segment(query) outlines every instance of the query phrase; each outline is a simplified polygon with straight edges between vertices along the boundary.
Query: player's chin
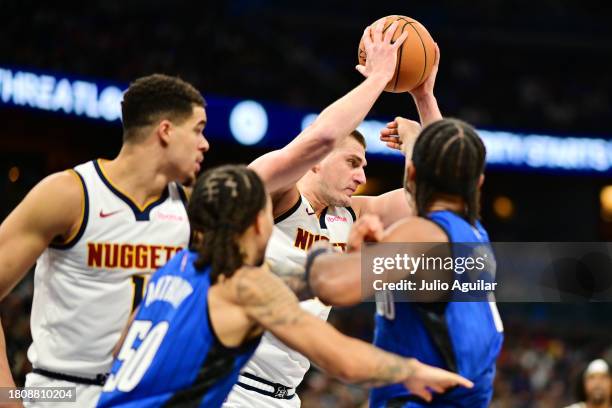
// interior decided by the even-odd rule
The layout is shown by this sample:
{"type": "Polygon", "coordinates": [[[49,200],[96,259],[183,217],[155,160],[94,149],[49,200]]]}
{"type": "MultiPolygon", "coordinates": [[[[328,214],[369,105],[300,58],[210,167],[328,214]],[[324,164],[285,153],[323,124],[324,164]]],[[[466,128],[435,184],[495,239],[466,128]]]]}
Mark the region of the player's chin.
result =
{"type": "Polygon", "coordinates": [[[198,173],[194,172],[182,178],[182,185],[188,187],[190,187],[194,185],[197,178],[197,174],[198,173]]]}
{"type": "Polygon", "coordinates": [[[351,206],[351,199],[352,195],[347,194],[343,194],[340,198],[339,196],[338,204],[337,202],[336,206],[347,207],[351,206]]]}

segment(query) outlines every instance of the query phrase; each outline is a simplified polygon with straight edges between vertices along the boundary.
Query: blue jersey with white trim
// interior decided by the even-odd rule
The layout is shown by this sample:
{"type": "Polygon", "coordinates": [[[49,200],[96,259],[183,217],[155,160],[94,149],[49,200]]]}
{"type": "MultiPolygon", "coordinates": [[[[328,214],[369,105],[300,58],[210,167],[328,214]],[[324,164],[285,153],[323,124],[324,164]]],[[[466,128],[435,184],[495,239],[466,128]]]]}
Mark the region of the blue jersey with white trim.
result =
{"type": "MultiPolygon", "coordinates": [[[[495,303],[486,301],[476,302],[453,302],[433,304],[422,304],[402,302],[394,302],[387,292],[384,306],[376,316],[376,326],[374,344],[383,349],[407,357],[413,357],[424,363],[457,372],[476,383],[474,391],[483,392],[478,383],[479,378],[488,383],[483,388],[490,388],[488,382],[492,381],[490,373],[494,368],[496,359],[501,349],[503,338],[503,329],[495,303]]],[[[488,234],[478,221],[474,227],[456,213],[448,211],[437,211],[429,214],[428,218],[444,230],[452,243],[489,243],[488,234]]],[[[400,384],[372,389],[370,401],[372,407],[384,406],[385,401],[410,396],[406,388],[400,384]]],[[[453,256],[458,257],[456,248],[453,248],[453,256]]]]}
{"type": "Polygon", "coordinates": [[[98,403],[98,407],[157,407],[168,406],[217,407],[221,405],[237,380],[240,370],[253,354],[259,342],[259,337],[237,348],[227,348],[221,344],[214,333],[209,319],[208,292],[211,285],[209,267],[199,271],[193,266],[198,254],[184,249],[153,275],[134,321],[131,325],[121,350],[115,361],[98,403]]]}

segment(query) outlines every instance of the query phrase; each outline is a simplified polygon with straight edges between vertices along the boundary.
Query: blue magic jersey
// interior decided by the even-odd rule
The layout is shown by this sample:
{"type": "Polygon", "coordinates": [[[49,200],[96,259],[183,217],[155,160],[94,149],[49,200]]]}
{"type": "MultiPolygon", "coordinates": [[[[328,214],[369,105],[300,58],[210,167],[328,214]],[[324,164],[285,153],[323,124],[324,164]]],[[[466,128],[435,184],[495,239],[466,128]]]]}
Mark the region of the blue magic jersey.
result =
{"type": "Polygon", "coordinates": [[[196,253],[184,249],[153,275],[134,321],[131,325],[121,350],[115,361],[97,407],[163,407],[178,406],[201,407],[220,407],[237,380],[240,370],[253,354],[259,342],[259,337],[238,348],[228,348],[223,346],[216,337],[210,323],[208,305],[208,293],[210,286],[210,266],[204,270],[196,270],[193,264],[197,257],[196,253]]]}
{"type": "MultiPolygon", "coordinates": [[[[488,407],[492,392],[492,386],[495,370],[495,362],[503,342],[503,327],[494,301],[437,303],[427,304],[396,302],[386,293],[383,307],[378,308],[374,344],[383,349],[407,357],[413,357],[424,363],[456,372],[476,383],[473,389],[458,388],[435,397],[432,406],[447,407],[447,406],[476,408],[488,407]]],[[[489,238],[487,233],[478,221],[474,227],[456,213],[448,211],[437,211],[429,214],[428,218],[444,230],[452,243],[489,243],[489,238]]],[[[422,406],[415,402],[408,402],[414,399],[403,385],[397,384],[372,390],[370,399],[371,407],[385,407],[388,401],[394,401],[393,406],[415,407],[422,406]]],[[[453,256],[457,257],[457,247],[453,246],[453,256]]]]}

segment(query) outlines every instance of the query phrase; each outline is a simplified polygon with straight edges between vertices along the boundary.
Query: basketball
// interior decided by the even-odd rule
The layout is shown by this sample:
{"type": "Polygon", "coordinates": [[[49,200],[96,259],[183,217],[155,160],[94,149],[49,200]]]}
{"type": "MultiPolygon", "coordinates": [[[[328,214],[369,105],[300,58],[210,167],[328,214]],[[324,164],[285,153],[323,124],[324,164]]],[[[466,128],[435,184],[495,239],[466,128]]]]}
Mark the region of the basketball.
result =
{"type": "MultiPolygon", "coordinates": [[[[435,44],[433,39],[425,27],[417,21],[409,17],[397,15],[392,15],[382,18],[386,19],[383,32],[387,30],[391,24],[397,20],[399,21],[399,25],[393,37],[394,42],[404,31],[408,31],[408,36],[403,44],[398,50],[398,57],[394,76],[384,89],[388,92],[398,93],[410,91],[423,83],[428,77],[434,64],[435,56],[435,44]]],[[[363,41],[360,41],[358,55],[359,64],[365,65],[367,57],[363,41]]],[[[380,19],[372,24],[373,27],[380,19]]]]}

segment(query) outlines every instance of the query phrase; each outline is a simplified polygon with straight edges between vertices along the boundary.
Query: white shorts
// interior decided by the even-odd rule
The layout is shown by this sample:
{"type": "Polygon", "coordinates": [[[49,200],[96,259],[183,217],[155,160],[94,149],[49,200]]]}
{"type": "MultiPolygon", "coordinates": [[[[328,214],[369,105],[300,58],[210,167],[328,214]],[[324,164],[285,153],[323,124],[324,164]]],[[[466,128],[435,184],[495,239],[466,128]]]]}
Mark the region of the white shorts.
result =
{"type": "Polygon", "coordinates": [[[235,384],[226,400],[222,406],[222,408],[298,408],[302,405],[299,397],[296,393],[292,399],[279,399],[264,395],[254,391],[248,390],[235,384]]]}
{"type": "Polygon", "coordinates": [[[29,408],[95,408],[102,390],[101,386],[94,385],[78,384],[71,382],[54,379],[34,373],[30,373],[26,375],[25,387],[76,387],[76,402],[24,402],[24,407],[29,408]]]}

